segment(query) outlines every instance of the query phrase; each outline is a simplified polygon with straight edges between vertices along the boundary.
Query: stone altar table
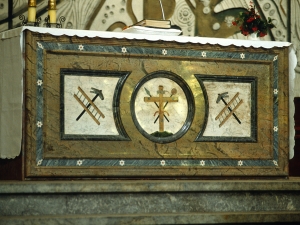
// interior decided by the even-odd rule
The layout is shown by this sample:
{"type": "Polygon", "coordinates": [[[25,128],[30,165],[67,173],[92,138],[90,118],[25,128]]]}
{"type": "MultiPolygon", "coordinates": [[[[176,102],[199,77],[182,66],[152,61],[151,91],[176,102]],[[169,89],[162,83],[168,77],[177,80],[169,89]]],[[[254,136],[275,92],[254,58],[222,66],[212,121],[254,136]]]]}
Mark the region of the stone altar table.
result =
{"type": "MultiPolygon", "coordinates": [[[[234,40],[179,37],[145,36],[118,33],[30,28],[25,28],[26,40],[24,53],[26,64],[25,80],[26,128],[26,141],[24,150],[26,167],[25,179],[39,181],[0,182],[0,224],[67,224],[127,224],[240,224],[246,221],[250,223],[284,223],[300,221],[299,178],[269,179],[276,177],[287,177],[288,147],[288,57],[291,50],[289,43],[259,42],[249,42],[234,40]],[[103,86],[97,87],[101,83],[92,79],[114,78],[119,81],[110,82],[111,90],[131,69],[121,92],[115,95],[121,105],[114,105],[117,120],[115,124],[124,124],[110,133],[116,139],[126,139],[124,129],[132,141],[138,136],[142,142],[152,143],[156,146],[167,146],[172,154],[175,142],[184,147],[183,137],[192,146],[207,144],[208,152],[195,148],[198,155],[181,156],[176,157],[164,155],[159,157],[127,158],[124,153],[121,159],[119,154],[129,140],[119,140],[118,156],[100,155],[99,143],[110,143],[114,141],[102,134],[84,134],[86,139],[70,130],[61,130],[62,121],[69,120],[68,110],[63,107],[61,93],[68,93],[64,87],[71,88],[71,106],[78,106],[73,123],[85,118],[88,124],[101,127],[108,115],[104,110],[104,101],[114,98],[103,86]],[[208,107],[217,102],[219,92],[211,101],[209,97],[215,82],[220,88],[224,84],[228,93],[222,96],[227,104],[233,96],[230,91],[241,85],[239,92],[244,105],[248,100],[248,112],[254,107],[257,113],[269,116],[267,123],[258,115],[256,119],[257,130],[262,129],[271,137],[265,144],[260,138],[263,133],[249,132],[232,140],[230,136],[216,137],[213,132],[204,135],[204,124],[209,125],[209,112],[221,110],[208,107]],[[187,103],[187,114],[193,112],[193,121],[174,140],[160,143],[161,139],[147,136],[149,128],[143,124],[142,118],[131,114],[139,105],[130,105],[138,99],[140,104],[150,105],[150,110],[159,111],[155,104],[143,101],[147,94],[146,88],[154,98],[159,96],[158,90],[161,83],[166,91],[162,97],[177,97],[165,107],[169,121],[176,108],[171,111],[168,106],[187,103]],[[77,121],[84,108],[74,96],[79,90],[78,85],[105,117],[100,117],[100,126],[87,112],[77,121]],[[259,155],[252,155],[240,146],[258,144],[266,146],[261,153],[254,150],[259,155]],[[63,155],[66,144],[72,146],[82,142],[82,153],[77,146],[73,155],[63,155]],[[146,180],[109,180],[117,177],[126,178],[141,178],[146,180]],[[219,158],[207,153],[224,150],[219,158]],[[104,178],[104,180],[74,180],[79,178],[104,178]],[[64,181],[41,181],[45,179],[65,178],[64,181]],[[222,180],[194,180],[202,178],[222,178],[222,180]],[[275,133],[274,124],[278,125],[279,135],[275,133]],[[163,74],[163,82],[154,83],[163,74]],[[245,89],[250,97],[241,97],[245,89]],[[170,80],[178,86],[169,88],[170,80]],[[249,102],[256,99],[257,105],[253,106],[249,102]],[[236,146],[231,150],[223,146],[236,146]],[[79,77],[92,80],[75,80],[79,77]],[[242,177],[252,180],[236,180],[242,177]],[[87,82],[90,86],[80,87],[87,82]],[[136,79],[130,79],[134,72],[136,79]],[[194,101],[194,106],[189,104],[190,100],[194,101]],[[241,154],[232,158],[233,153],[241,154]],[[149,180],[159,176],[159,180],[149,180]],[[277,84],[278,91],[273,92],[277,84]],[[88,147],[93,151],[84,151],[88,147]],[[258,142],[251,142],[254,137],[258,142]],[[81,157],[89,154],[88,158],[81,157]],[[96,100],[92,101],[98,93],[96,100]]],[[[237,113],[242,105],[234,112],[242,124],[244,117],[237,113]]],[[[229,113],[233,123],[239,124],[233,115],[229,113]]],[[[151,111],[153,124],[157,116],[151,111]]],[[[220,96],[219,103],[225,105],[220,96]]],[[[164,119],[164,129],[168,122],[164,119]]],[[[89,108],[90,102],[83,105],[89,108]]],[[[222,127],[228,125],[226,120],[222,127]]],[[[154,128],[159,128],[158,122],[154,128]]]]}
{"type": "Polygon", "coordinates": [[[249,42],[238,40],[203,38],[148,36],[117,33],[35,28],[26,28],[23,32],[25,36],[24,50],[25,58],[25,131],[24,146],[26,179],[48,177],[190,177],[258,176],[286,177],[288,173],[289,136],[289,61],[291,50],[289,43],[273,42],[249,42]]]}

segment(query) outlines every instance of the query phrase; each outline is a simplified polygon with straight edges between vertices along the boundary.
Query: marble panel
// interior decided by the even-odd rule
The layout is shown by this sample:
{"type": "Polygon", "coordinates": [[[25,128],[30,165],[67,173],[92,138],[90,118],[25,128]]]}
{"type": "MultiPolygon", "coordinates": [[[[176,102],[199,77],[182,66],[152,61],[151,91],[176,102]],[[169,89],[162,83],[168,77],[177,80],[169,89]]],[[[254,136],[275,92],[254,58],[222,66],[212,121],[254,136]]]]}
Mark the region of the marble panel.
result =
{"type": "MultiPolygon", "coordinates": [[[[64,123],[65,127],[65,134],[74,134],[101,135],[105,134],[110,135],[114,135],[118,134],[114,121],[112,108],[113,96],[114,92],[111,92],[111,89],[114,90],[118,81],[118,78],[98,78],[82,76],[74,76],[65,76],[64,105],[65,115],[65,119],[64,123]],[[78,88],[79,86],[82,90],[86,90],[87,95],[90,95],[90,100],[98,93],[90,94],[87,92],[92,92],[92,88],[95,87],[99,88],[103,94],[103,99],[98,98],[93,101],[97,107],[101,109],[103,116],[97,113],[96,118],[97,121],[101,120],[98,125],[102,125],[100,130],[96,125],[92,119],[92,122],[88,115],[84,117],[80,120],[76,120],[82,111],[86,112],[82,106],[76,102],[74,98],[74,94],[80,94],[78,88]],[[103,102],[100,100],[104,100],[103,102]]],[[[84,100],[84,104],[89,104],[85,98],[84,100]]],[[[96,110],[90,109],[94,112],[96,110]]]]}
{"type": "Polygon", "coordinates": [[[179,85],[175,82],[169,79],[165,78],[158,78],[149,81],[140,87],[140,90],[137,94],[135,104],[135,112],[138,122],[144,130],[148,133],[153,133],[158,131],[158,126],[154,126],[158,112],[157,114],[158,109],[155,104],[156,101],[153,101],[152,104],[144,101],[145,96],[149,97],[146,92],[146,89],[156,97],[159,87],[159,86],[163,84],[164,91],[166,95],[179,98],[177,100],[178,103],[172,103],[167,100],[163,101],[163,106],[168,102],[167,108],[165,111],[169,117],[169,122],[165,121],[164,124],[165,130],[171,133],[176,133],[182,127],[187,116],[187,102],[186,97],[183,91],[179,85]],[[174,94],[171,92],[174,90],[174,94]]]}
{"type": "Polygon", "coordinates": [[[120,140],[128,138],[128,137],[120,121],[120,107],[116,103],[120,96],[120,91],[129,73],[123,72],[100,71],[61,69],[61,99],[60,97],[61,113],[61,138],[64,139],[85,140],[89,139],[96,140],[120,140]]]}
{"type": "Polygon", "coordinates": [[[25,148],[26,178],[51,177],[178,177],[268,176],[287,176],[288,154],[288,94],[288,78],[284,75],[288,72],[287,48],[258,49],[232,46],[201,45],[190,43],[181,44],[176,42],[152,42],[141,40],[53,36],[48,34],[35,34],[28,31],[26,38],[26,132],[25,148]],[[239,93],[239,99],[243,101],[234,114],[228,111],[228,117],[220,130],[220,121],[212,123],[210,119],[223,110],[226,105],[216,104],[216,96],[227,92],[230,99],[236,99],[235,94],[239,93]],[[89,104],[99,106],[105,116],[95,119],[86,111],[90,108],[89,104]],[[75,97],[79,86],[81,94],[91,101],[81,104],[75,97]],[[96,89],[102,91],[105,100],[98,99],[92,104],[96,89]],[[167,131],[171,134],[166,137],[156,137],[152,134],[157,132],[162,133],[167,131]],[[83,109],[87,112],[77,121],[78,117],[83,109]],[[242,124],[236,124],[235,114],[242,124]],[[153,122],[159,114],[157,125],[153,122]],[[62,74],[65,69],[68,74],[62,74]]]}
{"type": "Polygon", "coordinates": [[[202,87],[206,101],[206,122],[204,131],[198,135],[197,140],[202,141],[228,141],[257,142],[257,80],[255,77],[219,76],[196,75],[202,87]]]}
{"type": "Polygon", "coordinates": [[[203,136],[224,136],[249,137],[251,133],[250,124],[251,126],[251,116],[250,112],[251,110],[250,106],[251,98],[251,88],[250,84],[244,83],[245,84],[238,83],[234,83],[230,84],[222,82],[204,82],[207,93],[209,100],[209,119],[203,136]],[[223,103],[220,98],[219,101],[217,96],[223,95],[224,93],[224,105],[220,104],[212,104],[215,103],[223,103]],[[233,101],[234,105],[224,108],[228,103],[233,101]],[[231,90],[219,94],[220,90],[231,90]],[[234,114],[229,114],[234,110],[235,110],[234,114]],[[226,127],[222,125],[226,123],[226,127]],[[238,124],[243,124],[239,127],[238,124]],[[233,129],[238,127],[240,129],[233,129]],[[222,117],[218,117],[219,114],[222,117]],[[236,119],[234,115],[236,115],[236,119]],[[222,110],[227,109],[224,111],[222,110]]]}

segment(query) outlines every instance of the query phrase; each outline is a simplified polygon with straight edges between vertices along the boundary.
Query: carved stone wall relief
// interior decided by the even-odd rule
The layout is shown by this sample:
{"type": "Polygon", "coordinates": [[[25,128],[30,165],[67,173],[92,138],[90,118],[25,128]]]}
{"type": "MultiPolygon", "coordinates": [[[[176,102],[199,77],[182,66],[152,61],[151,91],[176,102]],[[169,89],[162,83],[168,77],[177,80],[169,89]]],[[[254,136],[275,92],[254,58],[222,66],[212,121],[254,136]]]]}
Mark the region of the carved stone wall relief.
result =
{"type": "MultiPolygon", "coordinates": [[[[128,3],[124,0],[112,0],[108,1],[104,1],[104,3],[101,2],[101,6],[98,10],[94,12],[94,20],[89,22],[92,25],[86,27],[89,29],[92,30],[117,31],[121,31],[123,27],[124,27],[133,23],[132,17],[134,17],[134,13],[132,9],[132,3],[130,4],[128,3]]],[[[139,4],[134,4],[136,8],[140,8],[141,9],[142,4],[138,5],[139,4]]]]}
{"type": "MultiPolygon", "coordinates": [[[[267,0],[260,0],[255,2],[256,7],[261,14],[266,18],[270,17],[274,20],[274,24],[277,26],[271,31],[271,35],[266,36],[262,39],[265,40],[288,41],[287,29],[287,25],[288,5],[287,1],[267,0]]],[[[235,8],[239,8],[239,12],[243,8],[247,9],[251,1],[252,0],[238,0],[233,2],[229,0],[223,0],[218,4],[214,7],[214,11],[216,14],[220,13],[224,11],[231,11],[235,8]]],[[[245,37],[239,33],[229,37],[231,38],[242,39],[245,37]]],[[[229,18],[227,16],[226,21],[231,22],[229,18]]]]}
{"type": "MultiPolygon", "coordinates": [[[[300,85],[300,22],[299,24],[300,18],[300,14],[299,16],[300,10],[300,1],[298,0],[294,0],[296,1],[291,1],[291,41],[293,44],[296,51],[297,57],[297,65],[295,70],[296,74],[295,83],[295,87],[299,87],[300,85]]],[[[295,88],[295,96],[300,96],[300,92],[299,88],[295,88]]]]}
{"type": "MultiPolygon", "coordinates": [[[[87,0],[83,1],[67,0],[57,0],[57,17],[63,16],[67,18],[62,28],[95,30],[104,31],[121,31],[124,26],[132,24],[144,18],[162,19],[158,0],[87,0]]],[[[232,21],[243,8],[247,8],[251,0],[162,0],[165,10],[166,19],[170,20],[175,24],[181,27],[185,36],[198,36],[228,38],[239,39],[246,39],[243,35],[239,33],[237,28],[232,26],[232,21]]],[[[287,1],[277,0],[253,0],[259,12],[266,18],[273,17],[276,28],[271,31],[270,35],[265,36],[262,40],[291,41],[294,45],[297,51],[298,65],[296,69],[296,86],[300,84],[299,78],[300,68],[300,54],[298,50],[300,47],[300,26],[299,22],[300,0],[287,1]],[[290,26],[288,23],[290,16],[290,26]]],[[[21,22],[18,16],[22,14],[27,17],[27,0],[16,0],[12,1],[13,7],[13,18],[9,18],[8,10],[10,1],[6,0],[0,0],[0,32],[9,29],[9,22],[15,27],[20,26],[21,22]]],[[[42,18],[41,26],[43,26],[44,19],[47,15],[47,0],[37,0],[37,15],[42,18]]],[[[296,96],[300,96],[300,91],[296,91],[296,96]]]]}
{"type": "MultiPolygon", "coordinates": [[[[144,18],[162,19],[158,0],[133,0],[129,1],[125,0],[112,0],[108,1],[100,0],[91,0],[81,1],[65,0],[63,1],[57,0],[57,17],[66,16],[66,21],[63,25],[64,28],[97,30],[106,31],[120,31],[124,26],[132,24],[144,18]]],[[[232,21],[242,9],[248,7],[250,0],[238,0],[234,1],[228,0],[202,0],[198,1],[192,0],[163,0],[162,2],[165,7],[165,11],[166,19],[170,19],[173,23],[183,28],[183,35],[190,36],[222,37],[239,38],[245,38],[241,35],[237,34],[237,28],[230,25],[232,21]]],[[[272,29],[272,35],[267,36],[267,39],[281,41],[288,41],[287,31],[288,5],[288,1],[270,0],[256,0],[255,4],[264,17],[271,17],[275,19],[276,29],[272,29]]],[[[27,16],[27,0],[15,0],[13,3],[13,13],[15,16],[13,19],[13,26],[19,26],[20,22],[18,17],[21,13],[27,16]]],[[[8,17],[8,1],[0,0],[0,31],[8,29],[7,25],[8,17]]],[[[37,1],[37,14],[42,17],[42,21],[47,15],[47,0],[37,1]]],[[[298,1],[292,1],[293,10],[297,10],[298,1]]],[[[294,14],[296,20],[298,15],[294,14]]]]}

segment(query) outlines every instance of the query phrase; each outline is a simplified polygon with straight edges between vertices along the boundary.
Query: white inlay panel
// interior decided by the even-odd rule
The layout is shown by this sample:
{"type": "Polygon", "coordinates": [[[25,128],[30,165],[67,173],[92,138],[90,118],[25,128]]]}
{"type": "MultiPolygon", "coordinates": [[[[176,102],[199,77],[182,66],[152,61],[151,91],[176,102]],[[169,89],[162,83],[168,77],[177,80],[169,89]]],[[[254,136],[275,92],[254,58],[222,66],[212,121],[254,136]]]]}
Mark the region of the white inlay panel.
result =
{"type": "Polygon", "coordinates": [[[150,134],[159,130],[159,123],[158,119],[155,124],[154,122],[159,114],[155,113],[158,109],[154,102],[145,102],[143,97],[149,97],[145,89],[149,90],[150,94],[154,97],[158,97],[157,90],[158,92],[159,85],[163,85],[163,90],[167,92],[164,95],[164,97],[178,97],[178,102],[169,102],[164,110],[168,112],[164,115],[169,119],[169,123],[164,117],[164,131],[166,131],[175,134],[183,125],[187,117],[187,111],[188,105],[186,97],[181,87],[175,82],[167,78],[155,78],[146,82],[138,91],[135,103],[135,111],[136,117],[140,125],[146,132],[150,134]],[[176,90],[176,94],[172,95],[171,90],[175,88],[176,90]]]}
{"type": "MultiPolygon", "coordinates": [[[[117,135],[119,134],[116,128],[113,115],[112,106],[113,98],[115,89],[119,78],[101,77],[90,76],[66,75],[64,78],[64,113],[65,121],[64,119],[65,134],[75,135],[117,135]],[[90,88],[95,88],[102,91],[104,98],[102,101],[99,96],[95,99],[94,103],[97,107],[103,114],[105,118],[99,117],[99,113],[95,117],[100,123],[100,125],[97,124],[92,117],[86,111],[77,122],[76,119],[84,109],[80,104],[74,97],[74,94],[82,95],[78,91],[78,87],[80,87],[88,97],[92,100],[96,94],[95,93],[91,93],[92,89],[90,88]]],[[[86,105],[89,103],[85,100],[84,104],[86,105]]],[[[92,112],[95,116],[96,111],[92,112]]]]}
{"type": "Polygon", "coordinates": [[[218,82],[203,82],[205,86],[208,98],[209,106],[209,112],[207,124],[205,131],[202,136],[209,136],[232,137],[251,137],[251,84],[249,83],[218,82]],[[235,104],[229,107],[233,110],[241,99],[243,101],[238,107],[234,113],[240,121],[240,125],[233,115],[229,115],[231,110],[227,110],[227,112],[221,118],[216,120],[216,118],[221,111],[227,106],[225,104],[221,99],[217,104],[218,94],[226,93],[224,92],[228,92],[224,98],[224,102],[229,103],[238,92],[238,98],[236,98],[235,104]],[[220,128],[221,121],[226,118],[228,114],[228,118],[220,128]]]}

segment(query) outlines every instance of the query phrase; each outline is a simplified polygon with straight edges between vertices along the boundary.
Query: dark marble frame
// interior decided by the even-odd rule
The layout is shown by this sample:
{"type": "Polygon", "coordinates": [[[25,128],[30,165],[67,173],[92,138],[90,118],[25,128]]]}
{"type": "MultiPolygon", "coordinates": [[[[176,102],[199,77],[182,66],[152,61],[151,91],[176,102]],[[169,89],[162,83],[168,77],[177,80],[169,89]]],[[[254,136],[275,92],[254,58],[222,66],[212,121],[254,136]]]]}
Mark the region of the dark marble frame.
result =
{"type": "Polygon", "coordinates": [[[131,140],[127,134],[121,119],[120,114],[120,110],[119,105],[121,92],[124,84],[126,80],[131,73],[127,71],[117,71],[95,70],[81,70],[77,69],[61,68],[60,71],[60,93],[61,91],[60,100],[60,135],[62,140],[91,140],[114,141],[129,141],[131,140]],[[119,134],[120,135],[75,135],[65,134],[64,123],[65,119],[64,115],[64,89],[65,85],[64,80],[65,75],[82,76],[105,77],[118,77],[119,79],[115,88],[114,93],[112,105],[113,114],[116,128],[119,134]]]}
{"type": "Polygon", "coordinates": [[[210,142],[214,141],[223,142],[257,142],[257,77],[233,76],[210,76],[206,75],[196,74],[195,76],[200,84],[201,88],[202,88],[205,101],[205,121],[203,126],[200,132],[197,136],[195,140],[201,142],[205,141],[210,142]],[[250,115],[251,119],[251,131],[249,137],[238,137],[230,136],[232,137],[212,136],[203,136],[204,131],[205,131],[208,119],[209,109],[209,103],[207,94],[205,86],[203,82],[207,81],[223,82],[246,83],[251,83],[251,111],[250,115]]]}

